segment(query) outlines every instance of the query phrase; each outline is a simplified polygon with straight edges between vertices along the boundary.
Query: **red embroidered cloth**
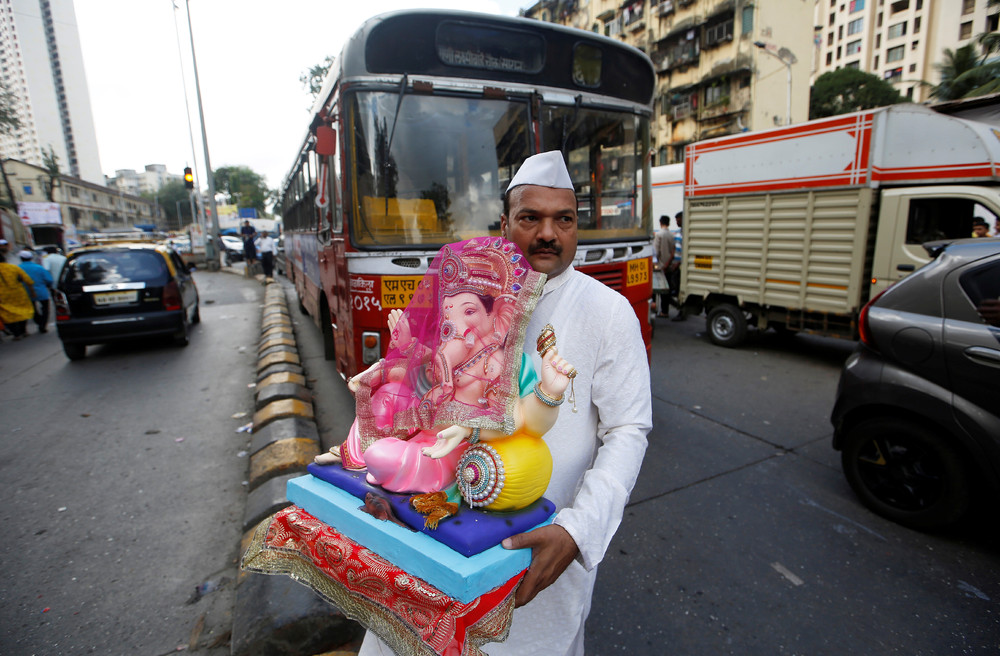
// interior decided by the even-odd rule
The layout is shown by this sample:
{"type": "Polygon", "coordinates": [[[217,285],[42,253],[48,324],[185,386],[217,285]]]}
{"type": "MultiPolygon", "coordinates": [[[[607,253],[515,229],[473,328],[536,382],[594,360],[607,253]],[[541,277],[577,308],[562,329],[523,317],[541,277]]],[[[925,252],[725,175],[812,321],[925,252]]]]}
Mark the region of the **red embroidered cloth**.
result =
{"type": "Polygon", "coordinates": [[[242,562],[243,569],[268,574],[286,574],[312,588],[339,607],[345,614],[373,631],[398,654],[450,656],[479,656],[481,644],[506,640],[511,624],[514,591],[524,573],[469,603],[462,603],[392,564],[296,506],[289,506],[260,524],[242,562]]]}

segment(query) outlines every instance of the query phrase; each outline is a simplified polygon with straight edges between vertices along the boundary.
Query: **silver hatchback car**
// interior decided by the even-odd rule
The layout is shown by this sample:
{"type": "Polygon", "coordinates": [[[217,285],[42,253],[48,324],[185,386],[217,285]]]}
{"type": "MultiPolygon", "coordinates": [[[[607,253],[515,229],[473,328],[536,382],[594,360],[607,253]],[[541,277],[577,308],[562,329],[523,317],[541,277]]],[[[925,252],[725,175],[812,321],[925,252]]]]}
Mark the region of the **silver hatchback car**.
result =
{"type": "Polygon", "coordinates": [[[913,528],[932,530],[950,526],[966,515],[975,500],[982,500],[996,508],[1000,489],[1000,239],[986,238],[925,245],[936,258],[871,301],[860,314],[861,342],[844,366],[831,419],[835,427],[833,447],[841,451],[842,468],[851,487],[865,505],[884,517],[913,528]]]}

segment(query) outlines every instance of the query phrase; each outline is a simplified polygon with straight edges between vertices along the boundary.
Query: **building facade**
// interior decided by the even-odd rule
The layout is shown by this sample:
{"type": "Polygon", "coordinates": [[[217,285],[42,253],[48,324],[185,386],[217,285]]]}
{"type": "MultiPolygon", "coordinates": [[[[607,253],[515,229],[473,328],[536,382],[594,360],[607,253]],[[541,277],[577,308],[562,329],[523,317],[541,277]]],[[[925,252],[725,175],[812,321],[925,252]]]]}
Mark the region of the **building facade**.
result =
{"type": "Polygon", "coordinates": [[[169,173],[163,164],[148,164],[141,173],[131,169],[116,170],[115,177],[107,179],[107,186],[126,193],[135,195],[148,194],[156,194],[167,182],[183,180],[181,175],[169,173]]]}
{"type": "MultiPolygon", "coordinates": [[[[162,225],[163,221],[160,210],[152,200],[123,193],[111,188],[70,176],[58,176],[53,182],[46,169],[27,162],[11,159],[4,159],[3,166],[15,203],[58,204],[62,227],[65,234],[71,237],[80,233],[127,229],[140,225],[162,225]]],[[[9,194],[5,187],[1,193],[5,197],[9,194]]]]}
{"type": "Polygon", "coordinates": [[[944,61],[944,49],[955,50],[975,41],[979,34],[997,31],[1000,17],[1000,6],[991,6],[989,0],[816,0],[815,22],[816,75],[842,68],[857,68],[876,75],[890,83],[906,98],[915,102],[923,102],[929,99],[933,84],[940,83],[940,76],[935,67],[944,61]]]}
{"type": "Polygon", "coordinates": [[[43,153],[54,152],[64,173],[97,184],[104,184],[80,43],[72,0],[0,0],[0,80],[13,97],[21,128],[0,138],[0,155],[43,166],[43,153]]]}
{"type": "Polygon", "coordinates": [[[656,151],[655,164],[683,162],[684,147],[689,143],[713,137],[805,121],[808,117],[809,91],[813,46],[814,0],[542,0],[523,12],[526,16],[601,33],[643,50],[652,59],[658,78],[651,137],[656,151]]]}

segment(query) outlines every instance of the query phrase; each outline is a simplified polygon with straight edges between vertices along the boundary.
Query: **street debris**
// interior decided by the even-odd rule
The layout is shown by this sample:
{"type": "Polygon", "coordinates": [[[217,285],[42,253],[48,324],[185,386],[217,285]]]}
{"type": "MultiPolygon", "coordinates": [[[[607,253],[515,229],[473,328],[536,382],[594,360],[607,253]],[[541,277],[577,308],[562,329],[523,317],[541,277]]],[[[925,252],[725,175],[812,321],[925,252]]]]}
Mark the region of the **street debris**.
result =
{"type": "Polygon", "coordinates": [[[253,422],[250,422],[236,429],[236,433],[248,432],[252,432],[253,426],[253,422]]]}
{"type": "Polygon", "coordinates": [[[224,576],[218,579],[206,581],[195,587],[195,591],[185,603],[187,605],[191,605],[195,603],[205,596],[221,589],[230,581],[228,577],[224,576]]]}
{"type": "Polygon", "coordinates": [[[248,412],[238,412],[231,415],[231,417],[235,419],[241,418],[247,416],[248,412]]]}

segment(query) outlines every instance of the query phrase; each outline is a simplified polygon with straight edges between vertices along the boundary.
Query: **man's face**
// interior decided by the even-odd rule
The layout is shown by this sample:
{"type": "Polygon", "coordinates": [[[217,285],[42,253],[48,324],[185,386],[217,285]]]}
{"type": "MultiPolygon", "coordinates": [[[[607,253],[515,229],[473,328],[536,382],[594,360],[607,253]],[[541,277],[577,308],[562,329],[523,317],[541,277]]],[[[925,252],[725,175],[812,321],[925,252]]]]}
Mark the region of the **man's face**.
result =
{"type": "Polygon", "coordinates": [[[973,228],[973,235],[976,237],[986,237],[988,231],[987,226],[983,225],[975,225],[973,228]]]}
{"type": "Polygon", "coordinates": [[[533,185],[521,185],[511,190],[509,198],[509,216],[501,215],[501,234],[507,239],[515,243],[524,253],[535,270],[554,277],[566,270],[571,264],[576,252],[578,238],[577,231],[577,201],[574,191],[567,189],[559,189],[533,185]]]}

